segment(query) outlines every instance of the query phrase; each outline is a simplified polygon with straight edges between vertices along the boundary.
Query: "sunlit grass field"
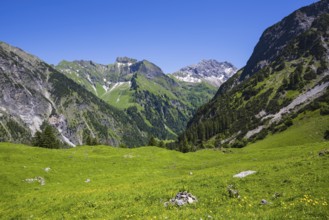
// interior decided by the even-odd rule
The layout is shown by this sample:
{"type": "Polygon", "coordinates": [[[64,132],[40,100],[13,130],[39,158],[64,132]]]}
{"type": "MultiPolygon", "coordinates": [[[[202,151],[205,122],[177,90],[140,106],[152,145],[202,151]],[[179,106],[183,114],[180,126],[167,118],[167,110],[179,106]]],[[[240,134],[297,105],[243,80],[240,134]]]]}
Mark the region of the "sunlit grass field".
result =
{"type": "Polygon", "coordinates": [[[329,148],[329,142],[324,141],[319,131],[314,131],[313,127],[317,126],[322,129],[328,125],[328,117],[315,117],[311,120],[299,117],[294,120],[294,125],[284,132],[270,136],[263,140],[250,145],[242,149],[206,150],[186,154],[154,147],[144,147],[132,149],[125,149],[102,146],[84,146],[63,150],[52,150],[0,142],[0,219],[202,219],[329,219],[329,154],[319,157],[319,152],[329,148]],[[165,207],[164,203],[181,191],[188,191],[198,198],[198,202],[180,207],[176,206],[165,207]],[[230,198],[227,189],[228,185],[233,185],[239,192],[241,198],[230,198]],[[258,172],[243,178],[233,178],[233,175],[246,170],[253,170],[258,172]],[[41,176],[45,181],[45,186],[37,182],[30,183],[24,180],[41,176]],[[310,135],[305,140],[303,145],[297,138],[304,135],[310,135]],[[262,199],[268,202],[264,205],[260,204],[262,199]],[[50,171],[44,171],[48,166],[50,171]]]}

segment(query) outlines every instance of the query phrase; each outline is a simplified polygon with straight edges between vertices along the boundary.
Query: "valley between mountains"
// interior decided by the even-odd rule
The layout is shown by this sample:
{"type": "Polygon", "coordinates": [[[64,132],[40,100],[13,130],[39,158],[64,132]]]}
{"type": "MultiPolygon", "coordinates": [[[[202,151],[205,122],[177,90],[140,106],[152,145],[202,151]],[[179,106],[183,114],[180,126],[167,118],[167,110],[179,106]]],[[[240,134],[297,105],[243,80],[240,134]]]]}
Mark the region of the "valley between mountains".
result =
{"type": "Polygon", "coordinates": [[[239,69],[227,61],[221,62],[210,59],[184,67],[173,73],[164,73],[160,67],[150,61],[118,56],[112,63],[100,64],[90,60],[62,61],[56,65],[48,64],[37,57],[5,42],[0,43],[0,219],[329,219],[329,171],[329,0],[321,0],[295,11],[264,31],[245,66],[239,69]]]}

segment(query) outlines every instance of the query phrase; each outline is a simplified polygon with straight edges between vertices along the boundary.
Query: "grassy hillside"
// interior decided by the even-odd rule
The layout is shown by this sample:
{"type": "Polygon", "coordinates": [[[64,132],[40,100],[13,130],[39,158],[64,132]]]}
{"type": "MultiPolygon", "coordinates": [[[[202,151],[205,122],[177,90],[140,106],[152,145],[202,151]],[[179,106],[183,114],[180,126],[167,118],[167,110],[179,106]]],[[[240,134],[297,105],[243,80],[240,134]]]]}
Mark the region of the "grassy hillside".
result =
{"type": "Polygon", "coordinates": [[[196,113],[188,123],[186,131],[178,138],[182,146],[187,145],[186,150],[202,149],[209,139],[218,139],[218,144],[224,144],[238,147],[242,147],[245,143],[260,139],[279,130],[285,124],[308,108],[327,108],[329,101],[329,81],[328,72],[329,68],[328,55],[329,31],[329,14],[322,12],[328,10],[328,1],[321,1],[302,9],[285,18],[280,22],[265,30],[262,36],[246,66],[222,85],[213,99],[198,109],[196,113]],[[307,28],[299,33],[299,27],[303,25],[297,22],[304,11],[312,11],[313,18],[308,19],[315,21],[307,28]]]}
{"type": "MultiPolygon", "coordinates": [[[[63,61],[55,67],[64,74],[108,104],[118,109],[127,113],[126,117],[137,123],[139,130],[143,132],[144,137],[149,140],[152,136],[162,140],[171,139],[176,139],[177,135],[183,132],[189,119],[190,119],[197,108],[211,99],[216,92],[218,88],[204,82],[195,84],[180,82],[172,76],[164,74],[159,67],[145,60],[139,62],[125,57],[126,58],[118,58],[114,64],[106,65],[98,64],[91,61],[75,61],[71,62],[63,61]]],[[[144,144],[148,143],[144,140],[144,144]]]]}
{"type": "Polygon", "coordinates": [[[133,149],[124,149],[101,146],[89,147],[84,146],[65,150],[50,150],[6,143],[0,143],[0,219],[7,219],[166,219],[288,219],[329,219],[329,182],[329,155],[319,156],[319,152],[325,149],[329,150],[329,142],[323,142],[321,132],[312,128],[323,120],[328,121],[323,117],[313,117],[313,120],[305,118],[298,123],[297,118],[292,126],[282,133],[275,134],[242,149],[228,149],[224,152],[217,150],[204,150],[188,154],[151,147],[145,147],[133,149]],[[181,207],[176,206],[164,207],[164,203],[183,190],[187,190],[198,198],[197,203],[181,207]],[[241,199],[229,198],[227,188],[232,183],[239,192],[241,199]],[[258,172],[242,179],[233,178],[233,175],[246,170],[253,170],[258,172]],[[28,183],[26,179],[38,177],[45,178],[45,185],[36,182],[28,183]],[[260,205],[262,199],[268,200],[269,204],[260,205]],[[49,172],[44,171],[49,166],[49,172]]]}

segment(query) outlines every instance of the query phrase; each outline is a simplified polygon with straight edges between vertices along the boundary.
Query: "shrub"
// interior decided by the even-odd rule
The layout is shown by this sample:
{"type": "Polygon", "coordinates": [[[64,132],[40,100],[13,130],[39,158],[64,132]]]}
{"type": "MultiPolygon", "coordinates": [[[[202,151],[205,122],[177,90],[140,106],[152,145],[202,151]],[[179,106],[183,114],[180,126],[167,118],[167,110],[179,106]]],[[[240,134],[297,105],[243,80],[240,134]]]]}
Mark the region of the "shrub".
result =
{"type": "Polygon", "coordinates": [[[324,133],[324,138],[325,140],[329,140],[329,130],[326,130],[324,133]]]}
{"type": "Polygon", "coordinates": [[[321,106],[320,110],[320,114],[323,115],[328,115],[329,113],[329,105],[328,104],[324,104],[326,105],[321,106]]]}
{"type": "Polygon", "coordinates": [[[232,148],[242,148],[246,146],[247,145],[247,141],[243,139],[244,140],[237,140],[233,143],[232,148]]]}
{"type": "Polygon", "coordinates": [[[293,124],[293,122],[291,118],[290,117],[288,118],[284,121],[284,124],[288,127],[292,126],[293,124]]]}

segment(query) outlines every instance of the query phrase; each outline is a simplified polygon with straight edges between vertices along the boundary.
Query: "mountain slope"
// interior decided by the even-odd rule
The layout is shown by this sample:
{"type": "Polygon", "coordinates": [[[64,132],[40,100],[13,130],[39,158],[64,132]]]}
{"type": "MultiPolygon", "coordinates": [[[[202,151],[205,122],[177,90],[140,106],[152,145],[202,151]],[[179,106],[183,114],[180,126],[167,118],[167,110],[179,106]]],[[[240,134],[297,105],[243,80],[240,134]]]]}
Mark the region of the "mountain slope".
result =
{"type": "Polygon", "coordinates": [[[1,75],[0,80],[2,91],[0,98],[0,113],[1,119],[0,130],[2,141],[29,142],[36,131],[40,130],[41,125],[46,122],[57,128],[58,135],[65,144],[72,146],[79,145],[85,143],[88,137],[97,138],[101,143],[115,145],[122,143],[133,146],[145,143],[146,139],[145,135],[139,131],[136,124],[126,116],[124,112],[118,110],[110,106],[79,85],[36,57],[32,56],[17,48],[11,46],[2,42],[0,45],[0,71],[1,75]]]}
{"type": "Polygon", "coordinates": [[[295,117],[303,111],[321,109],[322,114],[328,114],[329,94],[328,48],[329,36],[329,13],[328,1],[322,1],[305,8],[298,10],[277,24],[265,31],[256,47],[247,65],[220,87],[215,97],[208,103],[199,109],[193,119],[189,122],[186,132],[180,136],[180,143],[188,143],[193,146],[200,147],[207,143],[212,143],[216,146],[227,145],[242,147],[246,142],[264,138],[267,134],[282,131],[292,124],[291,118],[295,117]],[[277,50],[271,50],[264,52],[264,45],[272,45],[267,48],[277,48],[277,50]],[[302,25],[305,19],[313,22],[308,26],[302,25]],[[272,40],[280,35],[280,40],[276,43],[272,40]],[[301,31],[300,26],[306,27],[301,31]],[[300,17],[305,18],[301,22],[300,17]],[[255,56],[259,58],[256,62],[255,56]]]}
{"type": "Polygon", "coordinates": [[[310,29],[314,20],[318,18],[320,14],[328,13],[328,0],[323,0],[316,3],[306,7],[297,10],[285,18],[281,21],[265,30],[256,46],[241,75],[240,80],[244,79],[245,77],[250,76],[262,69],[264,66],[268,65],[277,59],[278,54],[281,54],[285,49],[289,43],[299,35],[310,29]]]}
{"type": "Polygon", "coordinates": [[[127,57],[119,57],[114,64],[106,65],[97,64],[91,61],[72,61],[74,62],[63,61],[56,66],[56,68],[70,78],[84,87],[109,104],[125,111],[138,125],[139,129],[146,132],[150,138],[152,136],[162,139],[174,139],[177,135],[183,131],[188,121],[192,116],[196,108],[210,100],[216,91],[217,88],[207,83],[201,83],[193,84],[180,82],[170,75],[164,74],[160,68],[147,60],[138,61],[127,57]]]}

